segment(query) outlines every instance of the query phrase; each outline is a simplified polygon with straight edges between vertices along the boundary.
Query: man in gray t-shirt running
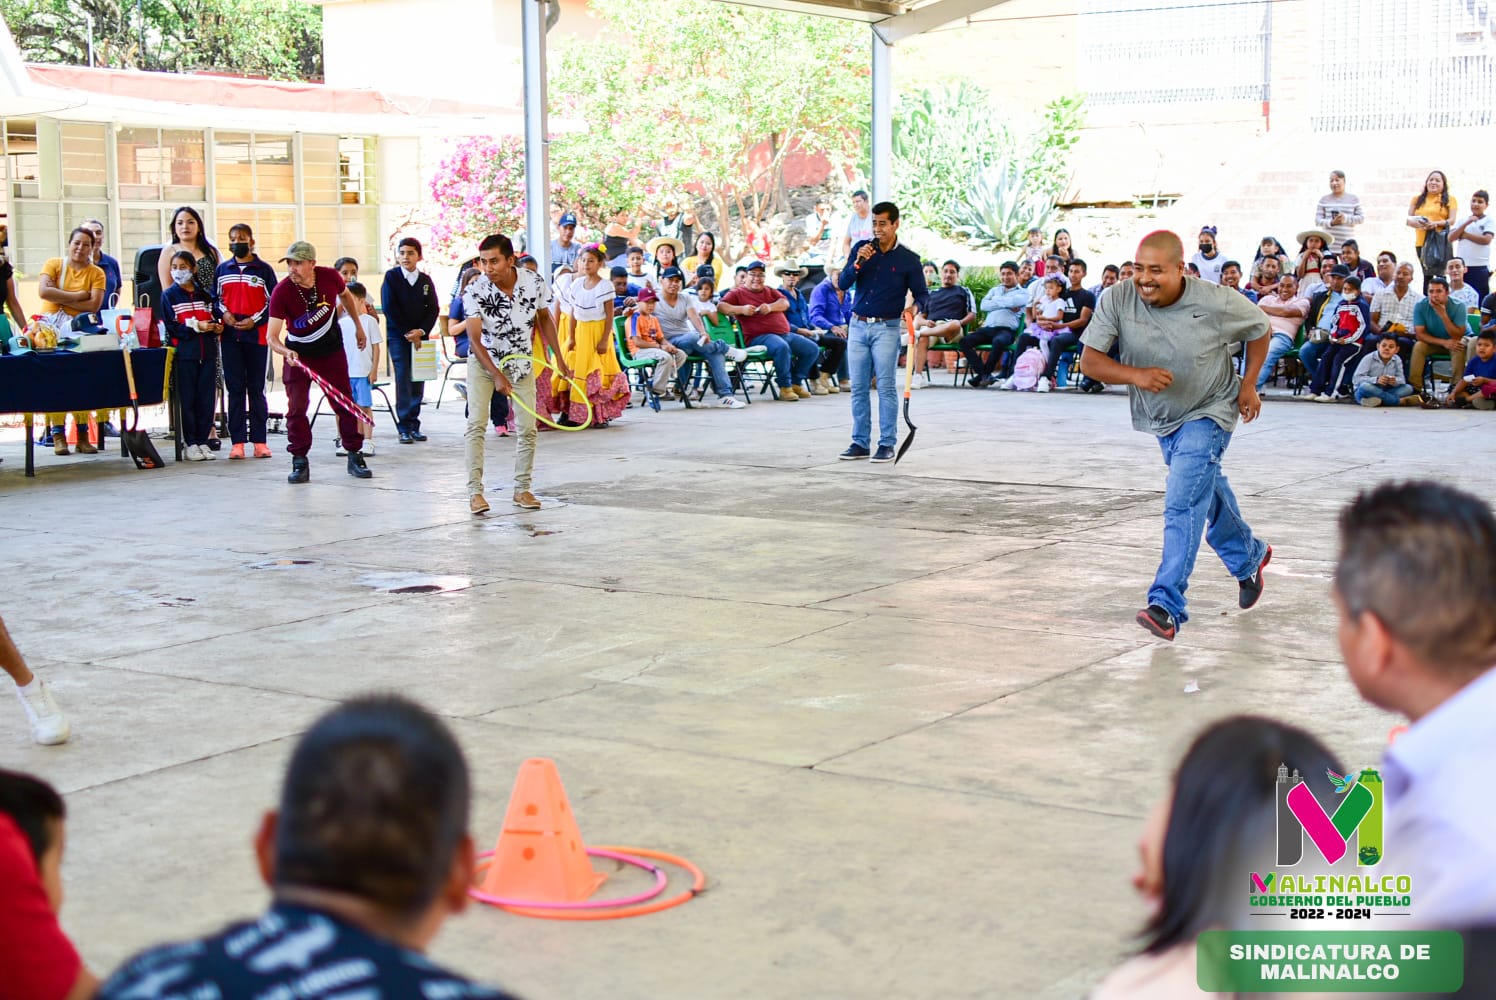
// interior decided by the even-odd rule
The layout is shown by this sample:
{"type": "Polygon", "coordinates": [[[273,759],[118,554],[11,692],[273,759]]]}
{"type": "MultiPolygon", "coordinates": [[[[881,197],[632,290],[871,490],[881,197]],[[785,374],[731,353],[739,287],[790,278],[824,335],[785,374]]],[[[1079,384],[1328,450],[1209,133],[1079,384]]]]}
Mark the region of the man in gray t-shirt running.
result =
{"type": "Polygon", "coordinates": [[[1263,569],[1271,559],[1271,547],[1255,537],[1244,520],[1220,464],[1239,415],[1250,423],[1262,406],[1254,385],[1268,349],[1270,329],[1265,315],[1240,292],[1186,276],[1182,243],[1175,233],[1160,230],[1146,236],[1139,245],[1133,281],[1116,284],[1102,299],[1082,339],[1081,371],[1103,383],[1128,385],[1133,427],[1157,436],[1168,470],[1165,499],[1163,555],[1145,607],[1135,618],[1141,626],[1169,641],[1187,619],[1185,594],[1203,536],[1239,583],[1239,606],[1244,610],[1255,605],[1263,590],[1263,569]],[[1240,378],[1234,370],[1231,347],[1244,342],[1247,370],[1240,378]],[[1108,357],[1115,344],[1119,359],[1108,357]]]}

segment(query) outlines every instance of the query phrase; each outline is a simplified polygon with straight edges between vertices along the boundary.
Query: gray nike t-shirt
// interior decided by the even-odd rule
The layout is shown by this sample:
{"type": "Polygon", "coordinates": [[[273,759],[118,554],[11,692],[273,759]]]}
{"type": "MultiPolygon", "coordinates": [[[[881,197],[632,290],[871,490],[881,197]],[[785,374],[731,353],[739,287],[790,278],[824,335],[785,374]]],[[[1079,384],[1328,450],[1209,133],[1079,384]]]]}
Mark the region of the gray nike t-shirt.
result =
{"type": "Polygon", "coordinates": [[[1170,306],[1158,308],[1143,302],[1133,282],[1118,283],[1103,296],[1081,340],[1084,345],[1105,354],[1118,342],[1121,363],[1138,368],[1158,367],[1168,369],[1174,377],[1169,387],[1154,394],[1129,385],[1131,415],[1134,429],[1166,437],[1188,421],[1207,417],[1229,432],[1235,429],[1240,381],[1232,364],[1231,345],[1267,336],[1270,330],[1265,313],[1238,291],[1187,276],[1182,297],[1170,306]]]}
{"type": "Polygon", "coordinates": [[[689,319],[689,300],[682,293],[677,299],[675,307],[670,307],[662,295],[656,302],[655,315],[661,325],[664,336],[668,339],[695,333],[695,329],[689,319]]]}

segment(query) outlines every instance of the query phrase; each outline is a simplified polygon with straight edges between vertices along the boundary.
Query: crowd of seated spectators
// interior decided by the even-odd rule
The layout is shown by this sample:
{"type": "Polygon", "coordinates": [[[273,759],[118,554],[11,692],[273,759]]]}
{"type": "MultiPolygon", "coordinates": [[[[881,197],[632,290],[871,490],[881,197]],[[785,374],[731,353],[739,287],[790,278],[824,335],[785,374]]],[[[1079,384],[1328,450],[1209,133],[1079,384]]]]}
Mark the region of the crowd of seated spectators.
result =
{"type": "MultiPolygon", "coordinates": [[[[1487,214],[1489,193],[1476,189],[1464,213],[1437,169],[1409,204],[1406,225],[1414,231],[1411,259],[1391,248],[1364,254],[1353,233],[1365,217],[1340,170],[1330,174],[1330,190],[1314,208],[1313,223],[1286,245],[1273,235],[1260,237],[1252,255],[1230,256],[1223,244],[1241,237],[1202,225],[1186,268],[1192,277],[1235,289],[1261,307],[1273,340],[1256,385],[1284,384],[1318,402],[1357,401],[1366,406],[1486,407],[1491,376],[1477,346],[1480,332],[1496,332],[1496,297],[1490,290],[1490,252],[1496,225],[1487,214]],[[1397,366],[1384,366],[1375,360],[1389,338],[1396,344],[1397,366]]],[[[765,366],[764,387],[784,402],[851,390],[846,364],[851,299],[834,282],[849,247],[870,234],[870,198],[859,190],[841,218],[824,197],[787,235],[772,236],[764,226],[744,226],[745,242],[734,253],[701,225],[685,199],[668,199],[658,212],[615,212],[591,244],[577,238],[577,215],[563,211],[549,252],[553,281],[574,272],[583,253],[600,256],[613,293],[609,318],[627,325],[649,294],[668,349],[625,335],[613,349],[625,353],[638,346],[634,391],[660,400],[700,398],[708,383],[724,408],[734,408],[749,357],[765,366]]],[[[1132,261],[1088,263],[1068,230],[1034,230],[978,301],[964,282],[961,261],[925,262],[930,295],[921,310],[910,306],[915,390],[934,386],[931,368],[953,369],[952,385],[1046,392],[1067,389],[1098,393],[1106,387],[1072,372],[1080,339],[1107,290],[1134,277],[1132,261]]],[[[67,256],[49,261],[41,276],[42,311],[57,324],[87,327],[119,288],[119,264],[102,251],[102,225],[88,219],[72,233],[67,256]]],[[[173,286],[172,262],[180,258],[199,288],[212,289],[224,257],[206,237],[200,213],[185,206],[176,212],[159,266],[163,288],[173,286]]],[[[65,452],[65,414],[51,414],[43,441],[65,452]]],[[[507,400],[495,400],[491,411],[499,434],[515,431],[507,400]]],[[[8,309],[25,322],[7,264],[0,262],[8,309]]],[[[75,414],[79,427],[97,421],[102,436],[114,433],[104,414],[75,414]]],[[[193,448],[204,456],[218,447],[213,428],[193,448]]],[[[78,437],[79,451],[95,450],[86,432],[78,437]]]]}
{"type": "MultiPolygon", "coordinates": [[[[1442,172],[1434,170],[1408,208],[1407,226],[1415,231],[1411,261],[1389,248],[1364,257],[1353,231],[1366,220],[1358,198],[1346,190],[1345,174],[1333,171],[1329,191],[1314,208],[1314,225],[1298,233],[1289,247],[1271,235],[1260,238],[1251,258],[1229,256],[1217,226],[1202,226],[1187,271],[1192,277],[1235,289],[1261,307],[1273,342],[1256,386],[1284,382],[1317,402],[1356,401],[1363,405],[1470,406],[1486,408],[1488,375],[1478,347],[1479,334],[1496,331],[1496,299],[1489,288],[1491,244],[1496,228],[1486,213],[1490,198],[1484,189],[1473,192],[1468,213],[1460,213],[1442,172]],[[1389,338],[1396,347],[1397,366],[1377,362],[1389,338]]],[[[1067,378],[1080,337],[1106,290],[1133,277],[1132,261],[1103,264],[1097,282],[1087,284],[1092,271],[1067,229],[1048,237],[1035,227],[1014,259],[998,266],[999,281],[977,301],[963,283],[960,261],[925,262],[929,302],[912,316],[913,390],[934,385],[928,370],[945,363],[973,389],[994,387],[1049,392],[1068,387],[1091,393],[1105,388],[1089,378],[1067,378]],[[1030,351],[1034,377],[1013,378],[1020,359],[1030,351]]],[[[845,324],[819,321],[813,309],[802,322],[799,304],[808,286],[814,301],[830,247],[850,245],[823,199],[806,221],[807,255],[803,261],[774,266],[796,319],[789,332],[822,348],[813,366],[798,339],[793,360],[772,340],[782,399],[836,391],[837,384],[817,377],[806,383],[805,372],[836,367],[845,324]]],[[[762,248],[749,248],[723,295],[717,294],[728,271],[710,234],[698,235],[698,255],[686,260],[687,280],[702,281],[690,267],[711,260],[711,286],[695,289],[702,301],[734,295],[762,248]]],[[[621,310],[631,305],[630,291],[648,285],[647,256],[620,257],[614,272],[621,310]]],[[[664,248],[666,218],[660,220],[662,236],[643,249],[664,248]]],[[[730,303],[724,315],[749,317],[730,303]]],[[[863,209],[867,200],[859,191],[854,208],[863,209]]],[[[860,215],[854,211],[847,231],[855,229],[860,215]]],[[[762,335],[743,330],[750,343],[762,335]]]]}

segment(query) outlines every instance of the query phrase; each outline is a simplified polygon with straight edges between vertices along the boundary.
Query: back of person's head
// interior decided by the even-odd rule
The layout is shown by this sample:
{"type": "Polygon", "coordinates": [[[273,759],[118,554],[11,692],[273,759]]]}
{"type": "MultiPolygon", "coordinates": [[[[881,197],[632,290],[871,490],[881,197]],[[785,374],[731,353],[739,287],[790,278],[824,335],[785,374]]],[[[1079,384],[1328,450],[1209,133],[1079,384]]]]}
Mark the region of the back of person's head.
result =
{"type": "Polygon", "coordinates": [[[1162,853],[1162,898],[1156,911],[1142,931],[1145,952],[1155,954],[1188,941],[1207,928],[1228,926],[1237,901],[1244,867],[1262,850],[1271,851],[1276,843],[1277,779],[1280,765],[1299,774],[1323,803],[1333,798],[1326,769],[1345,772],[1333,754],[1312,734],[1268,718],[1244,715],[1225,718],[1207,726],[1193,741],[1175,772],[1162,853]]]}
{"type": "Polygon", "coordinates": [[[367,299],[367,288],[363,283],[356,281],[347,283],[346,287],[349,292],[359,299],[367,299]]]}
{"type": "Polygon", "coordinates": [[[276,889],[305,888],[349,895],[373,904],[395,918],[414,918],[425,912],[446,885],[458,848],[466,842],[470,793],[467,765],[453,736],[444,724],[417,704],[393,694],[356,698],[324,715],[298,742],[288,766],[280,803],[273,851],[272,882],[276,889]]]}
{"type": "Polygon", "coordinates": [[[1340,551],[1334,586],[1351,620],[1370,613],[1421,664],[1456,679],[1474,677],[1496,662],[1496,521],[1485,500],[1442,483],[1427,481],[1387,483],[1358,495],[1339,513],[1340,551]]]}
{"type": "Polygon", "coordinates": [[[10,817],[27,841],[35,861],[40,865],[42,858],[53,846],[57,825],[66,819],[66,810],[63,800],[50,784],[27,774],[0,769],[0,813],[10,817]]]}

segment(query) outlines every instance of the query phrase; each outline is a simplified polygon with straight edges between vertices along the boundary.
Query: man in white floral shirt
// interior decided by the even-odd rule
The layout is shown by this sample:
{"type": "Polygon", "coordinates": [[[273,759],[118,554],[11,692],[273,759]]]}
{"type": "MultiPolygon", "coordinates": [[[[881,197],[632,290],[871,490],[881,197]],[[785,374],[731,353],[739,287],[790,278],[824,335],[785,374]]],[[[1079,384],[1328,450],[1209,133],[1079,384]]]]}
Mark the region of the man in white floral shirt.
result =
{"type": "Polygon", "coordinates": [[[509,237],[494,233],[481,242],[476,265],[481,274],[462,292],[466,321],[454,334],[466,332],[473,347],[467,367],[468,419],[465,437],[471,514],[480,515],[491,509],[483,494],[483,461],[490,402],[495,389],[516,401],[518,437],[515,459],[513,505],[532,511],[542,506],[530,490],[537,433],[535,372],[530,357],[533,334],[536,328],[564,378],[572,375],[561,353],[550,309],[552,295],[549,286],[537,273],[515,266],[514,250],[509,237]]]}

